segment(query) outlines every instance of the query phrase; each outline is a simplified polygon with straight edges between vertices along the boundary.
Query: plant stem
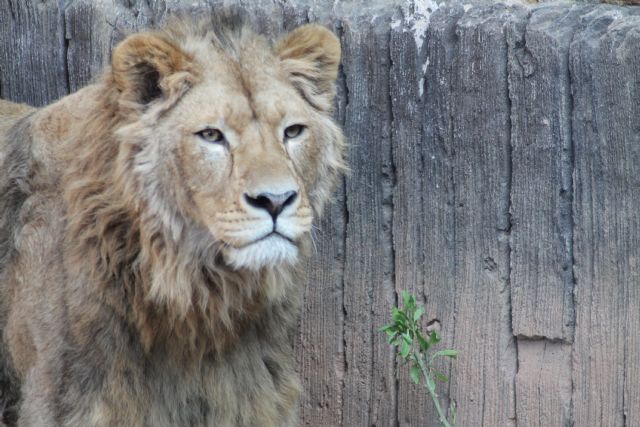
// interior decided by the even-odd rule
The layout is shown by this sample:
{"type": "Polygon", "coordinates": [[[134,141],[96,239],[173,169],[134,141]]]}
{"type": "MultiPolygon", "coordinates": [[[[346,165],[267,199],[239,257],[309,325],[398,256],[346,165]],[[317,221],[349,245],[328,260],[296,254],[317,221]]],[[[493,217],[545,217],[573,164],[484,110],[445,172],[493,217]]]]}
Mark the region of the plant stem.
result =
{"type": "Polygon", "coordinates": [[[430,394],[433,401],[436,409],[438,413],[440,420],[444,427],[452,427],[448,420],[443,412],[439,402],[439,398],[435,390],[429,386],[429,379],[430,377],[426,367],[424,361],[422,354],[419,354],[417,358],[420,368],[425,379],[425,386],[430,394]]]}

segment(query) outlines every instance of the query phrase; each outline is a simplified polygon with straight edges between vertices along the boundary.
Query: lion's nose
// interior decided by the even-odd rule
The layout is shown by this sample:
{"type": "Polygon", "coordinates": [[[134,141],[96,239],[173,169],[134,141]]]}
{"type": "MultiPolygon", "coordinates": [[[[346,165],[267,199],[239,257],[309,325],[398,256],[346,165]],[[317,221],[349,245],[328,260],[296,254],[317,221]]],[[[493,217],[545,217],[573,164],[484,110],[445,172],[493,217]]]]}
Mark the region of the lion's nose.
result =
{"type": "Polygon", "coordinates": [[[277,217],[286,207],[290,205],[296,200],[298,193],[295,191],[289,191],[279,194],[275,194],[266,192],[258,194],[257,196],[251,196],[245,193],[244,196],[247,203],[253,207],[266,210],[270,214],[274,221],[275,221],[277,217]]]}

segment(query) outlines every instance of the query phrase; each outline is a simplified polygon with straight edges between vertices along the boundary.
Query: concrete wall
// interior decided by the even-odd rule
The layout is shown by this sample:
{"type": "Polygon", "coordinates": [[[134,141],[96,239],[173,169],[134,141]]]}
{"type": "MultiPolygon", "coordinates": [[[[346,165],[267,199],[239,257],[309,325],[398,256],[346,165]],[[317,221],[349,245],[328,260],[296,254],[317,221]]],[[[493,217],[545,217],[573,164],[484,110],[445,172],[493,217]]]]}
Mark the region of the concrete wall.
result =
{"type": "MultiPolygon", "coordinates": [[[[255,14],[256,25],[270,32],[312,20],[331,26],[342,39],[344,53],[336,113],[349,138],[352,171],[336,194],[336,201],[319,225],[315,258],[311,262],[297,349],[305,391],[301,404],[301,426],[436,426],[434,411],[423,390],[416,388],[377,328],[384,324],[401,288],[413,292],[427,305],[427,320],[440,330],[445,345],[461,350],[459,361],[441,367],[453,379],[439,391],[458,404],[460,426],[640,426],[640,8],[548,3],[532,8],[514,5],[440,5],[433,3],[300,1],[244,2],[255,14]]],[[[96,76],[123,33],[162,21],[171,11],[208,9],[207,2],[175,1],[0,1],[0,96],[41,106],[79,88],[96,76]]]]}

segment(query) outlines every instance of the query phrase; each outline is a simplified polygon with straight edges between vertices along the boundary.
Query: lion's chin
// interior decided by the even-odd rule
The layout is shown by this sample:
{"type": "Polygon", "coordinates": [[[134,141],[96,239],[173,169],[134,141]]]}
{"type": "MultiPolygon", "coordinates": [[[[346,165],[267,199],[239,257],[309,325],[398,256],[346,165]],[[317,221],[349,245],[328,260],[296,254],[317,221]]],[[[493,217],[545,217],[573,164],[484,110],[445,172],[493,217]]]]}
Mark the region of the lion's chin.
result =
{"type": "Polygon", "coordinates": [[[298,260],[299,250],[293,242],[279,235],[273,234],[254,243],[249,244],[240,248],[230,247],[225,248],[224,254],[225,260],[231,267],[238,269],[245,268],[253,270],[258,270],[264,267],[279,265],[292,265],[298,260]]]}

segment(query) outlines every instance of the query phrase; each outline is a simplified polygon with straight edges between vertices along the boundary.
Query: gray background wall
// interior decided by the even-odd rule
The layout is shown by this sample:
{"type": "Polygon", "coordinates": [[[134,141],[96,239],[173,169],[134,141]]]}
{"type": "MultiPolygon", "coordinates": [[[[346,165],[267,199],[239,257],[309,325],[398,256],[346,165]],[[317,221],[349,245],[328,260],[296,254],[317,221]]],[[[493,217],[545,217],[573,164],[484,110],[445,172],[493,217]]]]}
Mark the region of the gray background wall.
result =
{"type": "MultiPolygon", "coordinates": [[[[441,367],[453,379],[439,391],[459,405],[459,426],[640,426],[640,8],[570,4],[529,7],[513,5],[440,5],[436,3],[293,1],[243,2],[252,11],[258,26],[271,32],[313,20],[331,26],[341,38],[344,51],[336,113],[350,141],[351,172],[336,193],[336,201],[319,225],[316,254],[311,262],[297,349],[305,391],[301,404],[301,426],[405,426],[436,425],[434,412],[423,391],[414,387],[377,328],[388,321],[388,314],[402,288],[414,292],[427,308],[426,322],[439,329],[444,345],[461,350],[459,361],[441,367]]],[[[122,33],[156,23],[175,10],[207,10],[210,2],[134,0],[19,1],[0,0],[0,96],[41,106],[85,85],[97,75],[122,33]]]]}

